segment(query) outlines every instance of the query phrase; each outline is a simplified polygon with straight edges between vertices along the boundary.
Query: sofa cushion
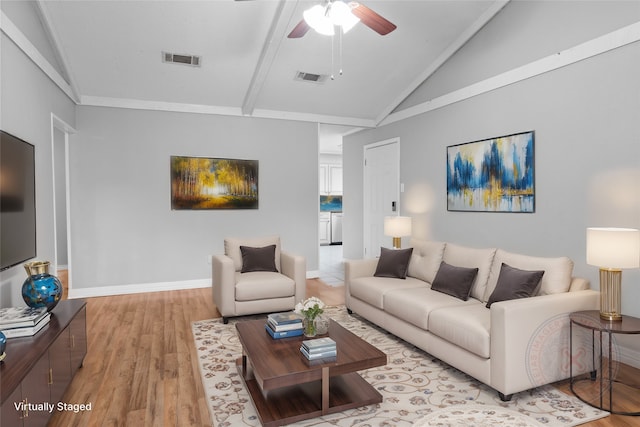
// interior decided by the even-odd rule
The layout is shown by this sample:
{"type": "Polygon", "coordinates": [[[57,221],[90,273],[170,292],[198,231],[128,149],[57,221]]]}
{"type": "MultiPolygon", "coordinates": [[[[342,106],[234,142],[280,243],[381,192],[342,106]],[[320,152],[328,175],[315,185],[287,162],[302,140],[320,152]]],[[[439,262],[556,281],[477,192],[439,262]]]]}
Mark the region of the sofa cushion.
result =
{"type": "Polygon", "coordinates": [[[444,293],[465,301],[469,298],[470,292],[475,278],[478,272],[478,268],[469,268],[453,266],[443,261],[430,289],[444,293]]]}
{"type": "Polygon", "coordinates": [[[351,295],[379,309],[383,309],[384,297],[386,293],[400,289],[406,288],[427,287],[426,283],[420,280],[410,277],[405,280],[395,278],[375,277],[361,277],[353,279],[349,282],[349,290],[351,295]]]}
{"type": "Polygon", "coordinates": [[[428,241],[412,239],[410,244],[413,248],[412,254],[408,269],[408,275],[425,281],[432,284],[440,266],[445,248],[445,242],[428,241]]]}
{"type": "Polygon", "coordinates": [[[390,249],[381,247],[380,257],[378,259],[376,270],[374,274],[375,277],[386,277],[404,279],[406,278],[408,266],[413,248],[403,249],[390,249]]]}
{"type": "Polygon", "coordinates": [[[256,272],[242,273],[236,272],[235,301],[247,301],[287,297],[295,295],[295,282],[288,277],[280,273],[259,271],[261,272],[256,272]]]}
{"type": "Polygon", "coordinates": [[[384,311],[400,319],[426,330],[430,330],[430,315],[434,310],[446,307],[464,306],[481,304],[478,300],[472,299],[465,301],[431,289],[427,286],[421,286],[421,287],[398,289],[388,292],[384,296],[384,311]]]}
{"type": "Polygon", "coordinates": [[[275,256],[275,265],[277,270],[280,271],[280,254],[281,248],[279,236],[267,236],[269,237],[247,238],[224,238],[224,247],[225,255],[229,256],[234,261],[235,271],[240,272],[242,268],[242,256],[240,248],[240,245],[252,247],[263,247],[274,244],[276,245],[275,256]]]}
{"type": "Polygon", "coordinates": [[[435,335],[483,358],[490,358],[490,324],[491,320],[490,315],[490,310],[485,307],[485,305],[476,300],[469,300],[478,302],[476,304],[442,308],[432,311],[429,317],[429,331],[435,335]]]}
{"type": "Polygon", "coordinates": [[[502,262],[501,270],[496,287],[487,302],[486,307],[489,308],[495,302],[531,297],[535,292],[544,274],[544,270],[531,271],[514,268],[502,262]]]}
{"type": "Polygon", "coordinates": [[[256,247],[240,246],[243,261],[242,266],[241,273],[244,273],[258,271],[267,271],[276,272],[278,271],[275,265],[275,254],[276,244],[257,248],[256,247]]]}
{"type": "Polygon", "coordinates": [[[448,264],[462,267],[473,268],[478,268],[478,272],[471,290],[472,297],[486,302],[486,299],[483,300],[496,250],[495,248],[480,249],[461,246],[453,244],[447,243],[445,249],[443,259],[448,264]]]}
{"type": "Polygon", "coordinates": [[[557,257],[553,258],[537,257],[512,253],[498,248],[496,253],[484,298],[483,299],[486,303],[496,287],[500,272],[502,263],[505,263],[512,267],[524,270],[544,270],[545,272],[540,283],[539,290],[536,295],[545,295],[559,293],[568,291],[571,284],[573,268],[573,261],[567,257],[557,257]]]}

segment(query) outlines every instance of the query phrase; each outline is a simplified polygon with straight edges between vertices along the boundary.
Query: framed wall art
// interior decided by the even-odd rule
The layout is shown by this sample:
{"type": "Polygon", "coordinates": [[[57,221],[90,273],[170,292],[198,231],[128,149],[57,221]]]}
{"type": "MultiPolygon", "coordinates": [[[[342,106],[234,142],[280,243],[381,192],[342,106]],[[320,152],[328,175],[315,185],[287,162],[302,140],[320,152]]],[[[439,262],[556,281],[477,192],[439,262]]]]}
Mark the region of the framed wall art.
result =
{"type": "Polygon", "coordinates": [[[447,211],[504,212],[531,213],[535,211],[534,167],[534,131],[520,133],[451,146],[447,146],[447,211]]]}
{"type": "Polygon", "coordinates": [[[171,209],[177,210],[245,209],[258,209],[258,160],[241,160],[235,159],[171,156],[171,209]]]}

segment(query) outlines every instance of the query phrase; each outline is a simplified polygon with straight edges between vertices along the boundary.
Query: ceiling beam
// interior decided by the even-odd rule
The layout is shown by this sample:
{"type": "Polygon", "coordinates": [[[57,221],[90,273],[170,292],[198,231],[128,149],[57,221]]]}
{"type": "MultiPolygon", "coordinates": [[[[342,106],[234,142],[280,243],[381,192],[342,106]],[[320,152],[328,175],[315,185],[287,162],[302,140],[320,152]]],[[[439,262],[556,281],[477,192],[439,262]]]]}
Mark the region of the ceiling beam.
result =
{"type": "Polygon", "coordinates": [[[375,120],[376,124],[379,125],[408,97],[424,82],[432,75],[478,32],[482,28],[509,3],[510,0],[496,0],[482,15],[442,52],[435,61],[431,62],[427,68],[379,114],[375,120]]]}
{"type": "Polygon", "coordinates": [[[56,58],[64,74],[77,103],[80,98],[80,92],[77,85],[69,64],[69,62],[63,49],[59,38],[54,28],[49,11],[44,0],[36,0],[36,9],[53,50],[56,58]]]}
{"type": "Polygon", "coordinates": [[[241,108],[243,115],[252,115],[256,104],[257,98],[266,80],[267,76],[282,42],[286,35],[290,21],[297,6],[298,1],[293,2],[284,0],[280,0],[277,7],[273,20],[264,44],[250,84],[246,94],[241,108]]]}

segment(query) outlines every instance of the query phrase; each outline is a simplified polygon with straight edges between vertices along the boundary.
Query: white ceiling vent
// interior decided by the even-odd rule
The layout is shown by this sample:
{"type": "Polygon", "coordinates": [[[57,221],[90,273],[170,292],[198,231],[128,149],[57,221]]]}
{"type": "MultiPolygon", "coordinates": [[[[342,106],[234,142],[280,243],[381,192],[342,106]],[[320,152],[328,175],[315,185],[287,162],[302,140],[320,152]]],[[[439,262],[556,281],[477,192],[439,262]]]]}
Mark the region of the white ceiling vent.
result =
{"type": "Polygon", "coordinates": [[[163,62],[180,64],[194,66],[199,67],[201,63],[201,57],[193,55],[173,54],[175,53],[162,52],[163,62]]]}
{"type": "Polygon", "coordinates": [[[310,82],[315,83],[324,83],[328,77],[327,75],[323,75],[319,74],[309,73],[298,71],[295,76],[294,79],[300,81],[310,82]]]}

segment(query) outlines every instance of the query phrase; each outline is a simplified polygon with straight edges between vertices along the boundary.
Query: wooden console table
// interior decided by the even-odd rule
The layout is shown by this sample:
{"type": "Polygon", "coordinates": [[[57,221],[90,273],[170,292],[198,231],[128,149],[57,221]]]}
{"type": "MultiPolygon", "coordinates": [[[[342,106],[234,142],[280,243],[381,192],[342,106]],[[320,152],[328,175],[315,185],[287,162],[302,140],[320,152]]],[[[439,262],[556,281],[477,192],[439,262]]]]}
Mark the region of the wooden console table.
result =
{"type": "Polygon", "coordinates": [[[52,315],[48,325],[32,337],[14,338],[7,339],[6,358],[0,365],[1,426],[44,426],[52,414],[47,410],[28,410],[27,403],[40,404],[47,402],[55,407],[61,400],[66,389],[77,370],[82,364],[87,351],[86,320],[86,303],[82,300],[63,300],[52,311],[52,315]]]}

